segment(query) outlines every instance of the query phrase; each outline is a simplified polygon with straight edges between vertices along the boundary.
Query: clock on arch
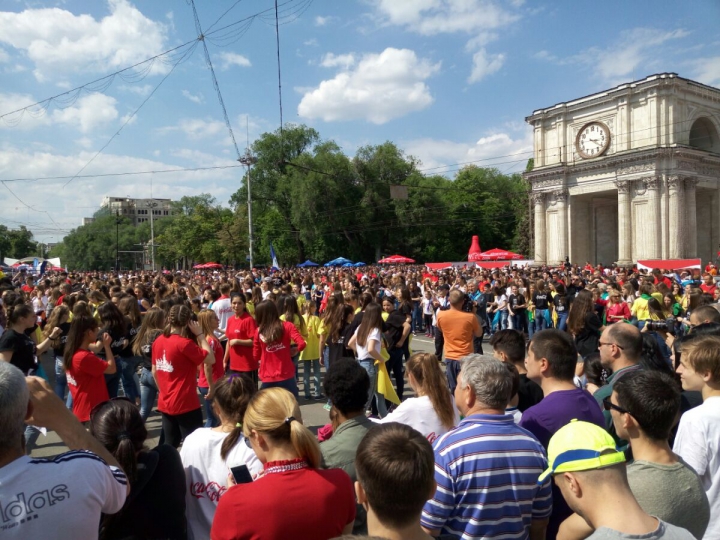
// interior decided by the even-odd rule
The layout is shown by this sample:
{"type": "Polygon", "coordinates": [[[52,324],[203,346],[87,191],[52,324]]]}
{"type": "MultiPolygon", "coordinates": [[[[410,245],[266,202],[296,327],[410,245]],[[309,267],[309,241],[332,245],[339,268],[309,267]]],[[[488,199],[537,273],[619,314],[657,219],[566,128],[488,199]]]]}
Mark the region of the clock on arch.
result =
{"type": "Polygon", "coordinates": [[[611,139],[610,129],[603,123],[598,121],[594,121],[584,125],[578,132],[575,143],[577,153],[584,159],[599,157],[605,153],[609,147],[611,139]]]}

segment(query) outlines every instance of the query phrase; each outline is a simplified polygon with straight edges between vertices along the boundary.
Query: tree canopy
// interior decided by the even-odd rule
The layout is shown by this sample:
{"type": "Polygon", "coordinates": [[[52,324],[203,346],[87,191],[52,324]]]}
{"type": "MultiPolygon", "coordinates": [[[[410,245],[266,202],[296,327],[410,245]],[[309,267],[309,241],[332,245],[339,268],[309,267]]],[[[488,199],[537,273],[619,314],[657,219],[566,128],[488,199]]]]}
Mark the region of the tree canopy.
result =
{"type": "MultiPolygon", "coordinates": [[[[465,260],[472,234],[478,234],[483,248],[500,247],[529,254],[528,223],[528,186],[519,174],[506,175],[495,169],[465,166],[452,179],[441,175],[426,176],[419,170],[420,164],[391,141],[359,148],[353,157],[347,156],[336,142],[322,139],[317,131],[304,125],[287,125],[282,132],[264,133],[251,147],[257,161],[249,173],[252,192],[255,262],[270,263],[269,244],[273,245],[282,265],[293,265],[307,258],[324,262],[339,256],[370,262],[395,251],[422,261],[465,260]],[[408,197],[392,198],[397,185],[408,197]]],[[[248,250],[247,177],[241,188],[230,197],[229,206],[222,206],[210,193],[175,201],[173,215],[155,220],[156,258],[158,265],[187,267],[196,262],[212,261],[232,265],[245,264],[248,250]]],[[[72,268],[112,268],[115,260],[116,217],[98,213],[95,222],[73,230],[53,252],[72,268]]],[[[149,222],[133,227],[127,219],[119,218],[119,251],[139,250],[151,239],[149,222]]],[[[130,253],[121,257],[122,267],[133,267],[136,260],[130,253]]]]}

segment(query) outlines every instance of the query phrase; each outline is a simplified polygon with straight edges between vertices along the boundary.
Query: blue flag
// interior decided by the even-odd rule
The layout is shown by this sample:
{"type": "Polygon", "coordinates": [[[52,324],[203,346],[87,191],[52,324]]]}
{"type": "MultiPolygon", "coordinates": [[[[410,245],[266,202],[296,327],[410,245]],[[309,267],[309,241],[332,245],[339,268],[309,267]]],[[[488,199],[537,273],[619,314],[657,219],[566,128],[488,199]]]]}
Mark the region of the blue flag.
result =
{"type": "Polygon", "coordinates": [[[279,269],[279,265],[274,248],[273,247],[272,243],[270,243],[270,252],[272,263],[272,268],[279,269]]]}

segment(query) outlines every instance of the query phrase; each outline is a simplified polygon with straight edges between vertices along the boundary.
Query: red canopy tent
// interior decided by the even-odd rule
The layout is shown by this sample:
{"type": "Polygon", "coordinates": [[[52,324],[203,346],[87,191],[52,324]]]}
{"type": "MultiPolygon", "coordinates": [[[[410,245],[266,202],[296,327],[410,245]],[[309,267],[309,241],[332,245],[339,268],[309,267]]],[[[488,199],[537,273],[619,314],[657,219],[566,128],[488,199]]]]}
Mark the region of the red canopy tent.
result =
{"type": "Polygon", "coordinates": [[[198,264],[194,266],[193,265],[193,269],[220,269],[224,267],[221,264],[213,262],[207,262],[209,263],[198,264]]]}
{"type": "Polygon", "coordinates": [[[492,261],[515,260],[521,260],[525,258],[522,255],[512,252],[505,250],[495,248],[479,254],[479,261],[492,261]]]}
{"type": "Polygon", "coordinates": [[[401,255],[392,255],[383,259],[379,260],[378,263],[383,264],[410,264],[415,263],[415,260],[401,255]]]}

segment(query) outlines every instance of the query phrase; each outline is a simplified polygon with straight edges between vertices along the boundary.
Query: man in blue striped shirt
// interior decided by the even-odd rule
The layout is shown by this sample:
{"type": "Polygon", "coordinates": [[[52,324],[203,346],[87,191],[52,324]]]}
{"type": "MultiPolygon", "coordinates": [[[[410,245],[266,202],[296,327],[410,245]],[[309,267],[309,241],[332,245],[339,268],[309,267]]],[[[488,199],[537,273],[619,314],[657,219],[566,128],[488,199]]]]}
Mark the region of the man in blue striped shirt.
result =
{"type": "Polygon", "coordinates": [[[513,417],[504,413],[512,387],[512,376],[503,363],[491,357],[473,354],[464,358],[455,394],[456,405],[464,418],[457,427],[434,442],[436,493],[425,505],[422,514],[421,523],[426,532],[434,536],[442,534],[464,539],[496,538],[504,540],[544,540],[547,523],[552,510],[551,484],[549,478],[541,484],[536,483],[538,476],[547,466],[545,451],[535,437],[527,431],[515,425],[513,417]]]}

